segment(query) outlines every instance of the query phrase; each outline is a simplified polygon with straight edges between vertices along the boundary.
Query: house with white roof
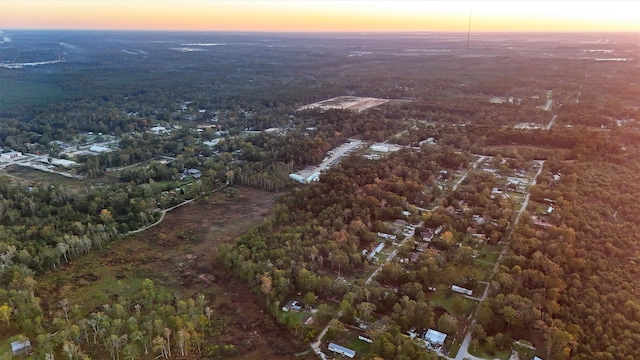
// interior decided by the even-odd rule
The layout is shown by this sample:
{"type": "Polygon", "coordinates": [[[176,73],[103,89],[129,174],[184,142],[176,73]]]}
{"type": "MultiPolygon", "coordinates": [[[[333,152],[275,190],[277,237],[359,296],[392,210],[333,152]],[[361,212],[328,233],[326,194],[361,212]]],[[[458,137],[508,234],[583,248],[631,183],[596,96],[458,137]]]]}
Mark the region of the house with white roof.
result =
{"type": "Polygon", "coordinates": [[[338,345],[332,342],[328,344],[328,350],[345,356],[350,358],[354,358],[356,354],[354,350],[338,345]]]}
{"type": "Polygon", "coordinates": [[[7,159],[12,159],[17,158],[23,155],[21,152],[15,151],[11,151],[9,152],[0,154],[1,157],[7,159]]]}
{"type": "Polygon", "coordinates": [[[424,339],[429,342],[432,346],[442,346],[446,340],[447,334],[432,329],[428,329],[428,330],[424,335],[424,339]]]}

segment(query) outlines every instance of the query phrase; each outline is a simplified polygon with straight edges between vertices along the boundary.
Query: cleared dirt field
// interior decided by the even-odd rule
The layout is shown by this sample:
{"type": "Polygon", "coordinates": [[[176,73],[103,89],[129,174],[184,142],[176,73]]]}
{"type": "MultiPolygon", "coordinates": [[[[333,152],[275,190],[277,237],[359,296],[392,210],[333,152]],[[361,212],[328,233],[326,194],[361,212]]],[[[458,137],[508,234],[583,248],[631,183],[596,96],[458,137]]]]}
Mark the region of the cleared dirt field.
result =
{"type": "Polygon", "coordinates": [[[309,349],[307,345],[294,342],[289,332],[279,327],[263,309],[261,301],[250,292],[247,285],[229,276],[228,271],[216,262],[217,251],[220,244],[232,242],[252,226],[260,223],[271,214],[277,194],[269,193],[249,188],[238,188],[238,193],[228,194],[221,191],[206,199],[202,199],[169,212],[162,223],[155,227],[113,243],[106,250],[88,255],[61,269],[53,271],[39,280],[47,296],[42,305],[54,314],[59,310],[58,301],[63,298],[69,298],[72,304],[81,304],[83,311],[89,312],[112,299],[136,292],[144,278],[150,278],[157,284],[168,287],[184,298],[200,293],[205,294],[217,316],[224,316],[228,319],[226,327],[217,337],[208,339],[207,344],[234,344],[237,351],[229,359],[306,359],[312,356],[294,358],[293,354],[309,349]]]}
{"type": "Polygon", "coordinates": [[[392,101],[388,99],[384,99],[363,97],[347,96],[341,96],[306,105],[300,108],[301,110],[317,108],[325,109],[345,109],[360,112],[372,107],[373,107],[392,101]]]}

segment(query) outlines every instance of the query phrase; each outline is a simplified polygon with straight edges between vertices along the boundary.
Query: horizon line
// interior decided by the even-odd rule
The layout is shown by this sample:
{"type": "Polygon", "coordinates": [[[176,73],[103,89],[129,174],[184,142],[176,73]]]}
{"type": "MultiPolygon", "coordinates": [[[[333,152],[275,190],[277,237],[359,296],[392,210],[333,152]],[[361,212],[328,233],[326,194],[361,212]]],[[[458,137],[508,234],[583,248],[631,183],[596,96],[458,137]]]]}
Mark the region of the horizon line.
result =
{"type": "MultiPolygon", "coordinates": [[[[260,30],[217,30],[211,29],[207,30],[187,29],[119,29],[89,28],[0,28],[0,32],[5,31],[49,31],[53,32],[57,31],[100,32],[144,32],[148,33],[159,32],[190,33],[259,33],[282,34],[404,34],[427,33],[447,33],[466,34],[467,30],[360,30],[260,30]]],[[[640,36],[640,31],[628,30],[604,30],[600,31],[586,30],[507,30],[477,30],[470,33],[479,34],[585,34],[636,34],[640,36]]]]}

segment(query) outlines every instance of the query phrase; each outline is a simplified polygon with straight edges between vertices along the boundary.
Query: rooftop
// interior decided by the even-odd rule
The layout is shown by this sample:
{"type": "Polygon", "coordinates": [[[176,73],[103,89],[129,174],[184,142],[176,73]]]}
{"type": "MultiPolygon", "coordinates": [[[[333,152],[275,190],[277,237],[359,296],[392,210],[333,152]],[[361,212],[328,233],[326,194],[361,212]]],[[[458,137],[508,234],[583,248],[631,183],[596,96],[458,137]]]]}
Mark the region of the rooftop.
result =
{"type": "Polygon", "coordinates": [[[447,335],[447,334],[432,329],[428,329],[424,336],[425,340],[426,340],[434,344],[443,345],[446,339],[447,335]]]}

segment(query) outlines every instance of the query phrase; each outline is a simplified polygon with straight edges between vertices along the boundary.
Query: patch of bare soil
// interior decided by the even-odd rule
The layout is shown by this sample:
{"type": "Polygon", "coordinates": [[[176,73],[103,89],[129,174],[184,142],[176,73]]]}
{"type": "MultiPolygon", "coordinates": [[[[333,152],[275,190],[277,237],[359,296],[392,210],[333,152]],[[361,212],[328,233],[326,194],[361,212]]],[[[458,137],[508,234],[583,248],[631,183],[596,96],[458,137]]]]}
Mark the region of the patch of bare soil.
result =
{"type": "Polygon", "coordinates": [[[183,294],[204,293],[218,314],[227,316],[229,320],[226,328],[217,339],[213,339],[212,343],[234,345],[236,350],[233,354],[227,354],[226,358],[249,359],[296,359],[292,354],[305,350],[307,345],[293,342],[289,332],[278,326],[246,284],[230,276],[226,268],[217,262],[219,244],[233,242],[251,227],[260,224],[271,214],[275,204],[275,194],[248,188],[240,188],[239,192],[232,196],[223,192],[219,192],[208,198],[191,203],[167,213],[163,222],[157,226],[137,235],[123,249],[130,257],[135,252],[143,255],[137,263],[151,279],[157,274],[160,282],[167,286],[176,288],[183,294]],[[142,251],[136,244],[142,245],[146,251],[142,251]]]}
{"type": "MultiPolygon", "coordinates": [[[[221,191],[205,199],[201,199],[167,213],[162,223],[145,231],[112,243],[106,251],[90,255],[91,259],[75,261],[57,272],[58,286],[50,285],[46,292],[53,294],[46,302],[48,307],[55,309],[58,299],[72,296],[79,288],[104,281],[117,279],[125,282],[131,278],[149,278],[162,285],[170,288],[184,298],[200,293],[205,295],[216,315],[227,319],[225,328],[219,334],[209,338],[205,347],[232,345],[236,348],[231,353],[219,354],[217,358],[234,359],[310,359],[314,356],[294,357],[294,354],[308,349],[308,345],[295,341],[289,332],[277,324],[264,308],[262,302],[250,290],[249,286],[230,275],[228,271],[218,260],[218,249],[221,244],[233,242],[250,228],[263,222],[273,211],[277,194],[241,187],[237,193],[230,195],[221,191]],[[105,274],[103,279],[88,270],[82,263],[90,263],[93,270],[99,274],[105,274]]],[[[107,296],[117,296],[117,290],[112,290],[107,296]]]]}

